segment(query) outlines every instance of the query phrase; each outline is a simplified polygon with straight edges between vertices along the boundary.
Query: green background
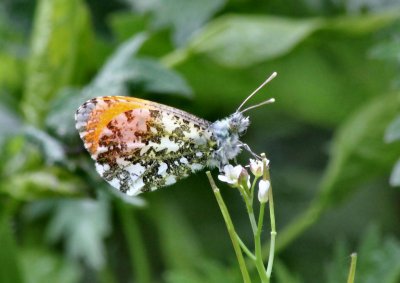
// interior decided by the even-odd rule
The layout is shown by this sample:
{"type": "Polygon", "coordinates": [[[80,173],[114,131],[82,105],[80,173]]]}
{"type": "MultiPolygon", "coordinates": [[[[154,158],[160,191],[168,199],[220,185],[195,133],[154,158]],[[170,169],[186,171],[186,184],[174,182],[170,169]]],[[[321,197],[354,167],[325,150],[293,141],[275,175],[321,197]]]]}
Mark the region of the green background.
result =
{"type": "MultiPolygon", "coordinates": [[[[211,121],[230,115],[244,99],[275,70],[279,75],[252,99],[249,106],[274,96],[276,103],[250,111],[251,127],[242,139],[257,153],[265,152],[270,161],[277,227],[277,254],[272,276],[272,282],[346,282],[351,252],[359,252],[356,282],[400,282],[400,191],[400,100],[400,7],[397,1],[365,0],[302,0],[298,1],[224,0],[63,0],[13,1],[1,0],[0,8],[0,282],[241,282],[241,276],[224,222],[204,172],[200,172],[170,187],[132,198],[121,195],[100,178],[74,127],[74,113],[83,102],[96,96],[131,95],[174,106],[211,121]]],[[[249,246],[253,246],[251,231],[243,202],[238,192],[222,183],[218,183],[239,234],[249,246]]],[[[269,227],[266,221],[263,237],[265,248],[269,240],[269,227]]],[[[244,152],[237,160],[245,166],[250,156],[244,152]]],[[[249,264],[251,275],[257,283],[257,271],[249,264]]]]}

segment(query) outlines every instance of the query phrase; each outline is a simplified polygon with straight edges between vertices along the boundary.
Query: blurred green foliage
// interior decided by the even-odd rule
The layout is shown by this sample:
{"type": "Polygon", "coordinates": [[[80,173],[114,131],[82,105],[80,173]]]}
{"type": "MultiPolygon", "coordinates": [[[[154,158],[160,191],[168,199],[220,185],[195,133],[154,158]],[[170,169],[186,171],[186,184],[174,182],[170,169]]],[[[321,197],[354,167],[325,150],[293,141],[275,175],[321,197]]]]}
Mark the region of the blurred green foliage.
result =
{"type": "MultiPolygon", "coordinates": [[[[275,70],[279,76],[251,100],[253,104],[275,96],[277,103],[250,112],[252,125],[244,140],[257,152],[265,152],[271,161],[271,176],[275,192],[278,254],[272,282],[345,282],[352,252],[357,250],[359,257],[356,282],[400,282],[399,208],[400,164],[400,74],[398,70],[400,55],[400,7],[395,1],[361,0],[318,1],[192,0],[66,0],[0,1],[0,211],[0,282],[240,282],[241,277],[223,221],[204,173],[194,175],[169,188],[132,198],[126,197],[108,186],[95,172],[93,162],[85,151],[74,127],[74,112],[84,101],[97,96],[130,95],[157,101],[180,108],[212,121],[232,113],[244,98],[275,70]]],[[[223,193],[238,231],[244,240],[250,241],[251,235],[240,197],[225,187],[223,193]]],[[[238,160],[247,165],[248,156],[244,152],[238,160]]],[[[265,250],[268,237],[265,232],[265,250]]]]}

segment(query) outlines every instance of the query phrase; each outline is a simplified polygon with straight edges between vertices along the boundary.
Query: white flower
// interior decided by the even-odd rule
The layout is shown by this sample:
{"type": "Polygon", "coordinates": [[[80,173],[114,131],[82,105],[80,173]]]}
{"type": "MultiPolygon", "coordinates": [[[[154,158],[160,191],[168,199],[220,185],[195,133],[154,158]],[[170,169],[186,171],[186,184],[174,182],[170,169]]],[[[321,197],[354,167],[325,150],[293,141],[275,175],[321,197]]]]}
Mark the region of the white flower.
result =
{"type": "Polygon", "coordinates": [[[218,179],[223,182],[225,182],[235,187],[238,185],[238,179],[242,171],[243,167],[240,165],[238,165],[234,167],[232,165],[228,164],[229,165],[225,165],[223,170],[224,174],[225,175],[218,175],[218,179]]]}
{"type": "Polygon", "coordinates": [[[254,176],[259,177],[261,177],[263,174],[263,162],[260,160],[258,160],[250,159],[250,163],[249,168],[250,166],[250,171],[252,172],[254,176]]]}
{"type": "Polygon", "coordinates": [[[261,204],[262,203],[266,203],[268,200],[268,194],[270,186],[270,182],[267,180],[260,180],[259,183],[258,198],[261,204]]]}

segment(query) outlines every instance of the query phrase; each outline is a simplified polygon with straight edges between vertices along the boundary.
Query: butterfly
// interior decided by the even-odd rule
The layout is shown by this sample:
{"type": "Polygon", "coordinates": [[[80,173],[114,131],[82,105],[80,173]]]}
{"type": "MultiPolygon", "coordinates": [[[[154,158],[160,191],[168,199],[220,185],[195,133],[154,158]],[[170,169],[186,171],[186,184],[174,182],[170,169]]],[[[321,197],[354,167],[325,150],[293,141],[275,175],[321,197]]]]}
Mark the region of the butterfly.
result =
{"type": "Polygon", "coordinates": [[[131,196],[173,184],[177,181],[207,166],[221,169],[239,154],[243,147],[253,154],[247,144],[241,142],[239,138],[244,135],[250,123],[249,117],[242,114],[248,110],[274,101],[274,98],[239,111],[249,98],[277,75],[273,73],[268,79],[246,98],[236,111],[228,117],[213,123],[179,109],[139,98],[119,96],[99,97],[91,99],[78,108],[75,115],[76,127],[85,147],[95,161],[95,167],[100,176],[112,186],[124,193],[131,196]]]}

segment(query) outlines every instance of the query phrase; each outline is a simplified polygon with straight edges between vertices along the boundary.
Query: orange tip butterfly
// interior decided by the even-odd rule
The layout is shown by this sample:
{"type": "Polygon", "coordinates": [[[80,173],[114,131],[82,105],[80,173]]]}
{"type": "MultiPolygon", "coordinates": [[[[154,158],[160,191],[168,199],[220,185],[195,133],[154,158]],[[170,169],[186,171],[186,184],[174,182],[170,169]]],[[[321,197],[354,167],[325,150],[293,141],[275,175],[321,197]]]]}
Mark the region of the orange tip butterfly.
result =
{"type": "Polygon", "coordinates": [[[249,117],[243,115],[246,111],[275,101],[271,99],[242,110],[243,105],[257,92],[277,75],[275,71],[270,77],[245,99],[235,112],[228,117],[213,123],[176,108],[150,101],[137,98],[120,96],[100,97],[91,99],[78,108],[75,115],[76,126],[85,147],[95,161],[96,170],[109,184],[128,195],[135,195],[173,184],[177,181],[207,166],[221,169],[239,154],[243,147],[253,154],[247,144],[241,142],[239,138],[244,135],[250,123],[249,117]]]}

